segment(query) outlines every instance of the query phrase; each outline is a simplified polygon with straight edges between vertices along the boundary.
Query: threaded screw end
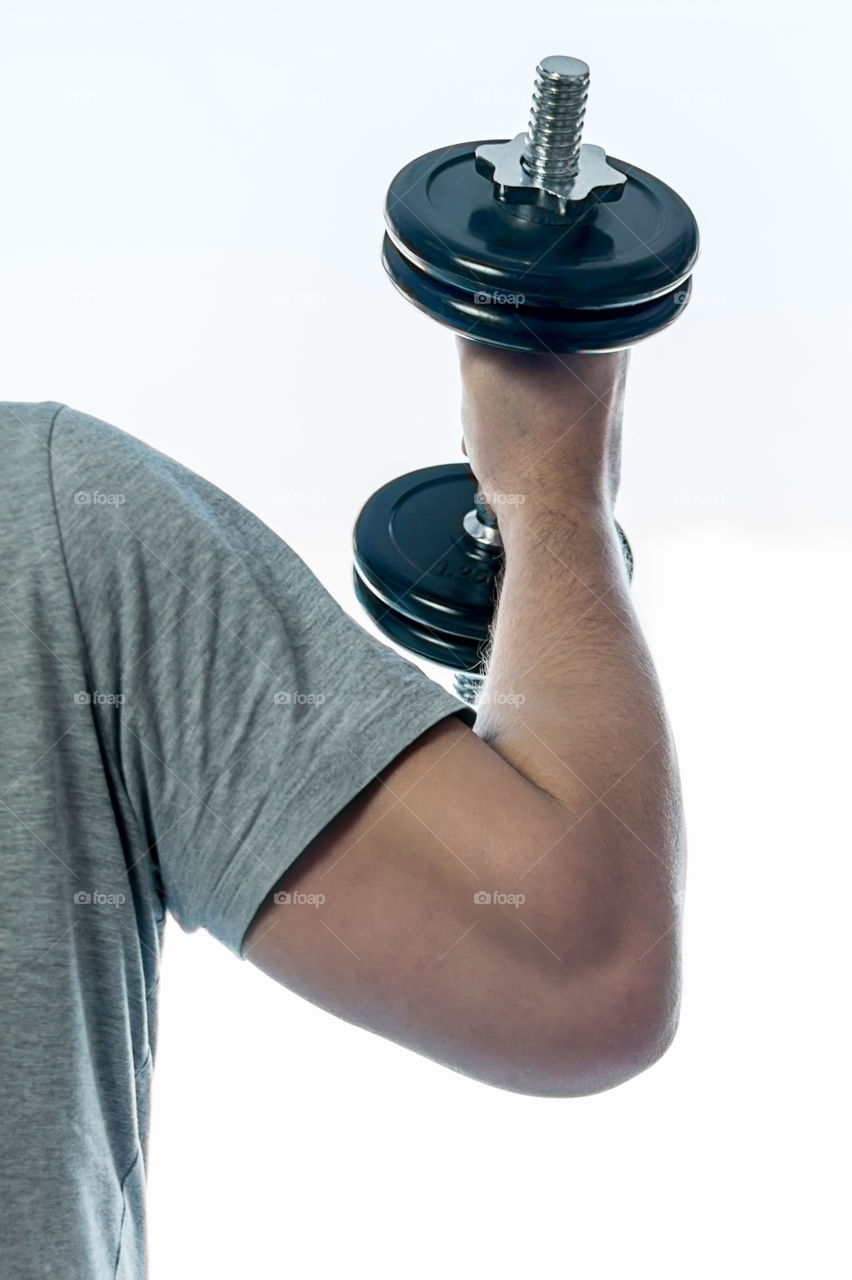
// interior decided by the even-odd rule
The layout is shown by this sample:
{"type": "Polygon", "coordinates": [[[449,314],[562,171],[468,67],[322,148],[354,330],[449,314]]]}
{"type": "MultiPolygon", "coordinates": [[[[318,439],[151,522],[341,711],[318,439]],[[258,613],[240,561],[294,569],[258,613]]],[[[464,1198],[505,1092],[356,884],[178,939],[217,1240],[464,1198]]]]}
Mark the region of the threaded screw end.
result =
{"type": "Polygon", "coordinates": [[[530,175],[540,181],[547,180],[569,184],[577,172],[582,131],[589,85],[589,66],[581,60],[563,56],[550,56],[538,64],[526,144],[520,161],[530,175]]]}

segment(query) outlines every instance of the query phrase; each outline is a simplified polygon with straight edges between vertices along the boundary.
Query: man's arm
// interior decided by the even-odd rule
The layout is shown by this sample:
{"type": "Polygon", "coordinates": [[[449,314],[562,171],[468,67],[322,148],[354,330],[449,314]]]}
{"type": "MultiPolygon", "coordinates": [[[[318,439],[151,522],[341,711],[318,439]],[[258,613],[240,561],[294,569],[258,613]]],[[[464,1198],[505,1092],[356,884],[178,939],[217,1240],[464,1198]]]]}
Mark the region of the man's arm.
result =
{"type": "Polygon", "coordinates": [[[612,1087],[645,1069],[665,1051],[676,1028],[679,999],[679,942],[683,871],[683,827],[675,756],[657,680],[633,607],[611,515],[619,472],[621,410],[626,357],[575,357],[565,363],[510,356],[461,343],[466,443],[474,471],[498,513],[507,558],[489,666],[474,733],[452,716],[424,734],[326,828],[282,880],[291,902],[270,902],[259,912],[246,937],[244,955],[281,983],[344,1018],[478,1079],[516,1092],[574,1097],[612,1087]],[[524,494],[524,503],[500,504],[498,494],[524,494]]]}

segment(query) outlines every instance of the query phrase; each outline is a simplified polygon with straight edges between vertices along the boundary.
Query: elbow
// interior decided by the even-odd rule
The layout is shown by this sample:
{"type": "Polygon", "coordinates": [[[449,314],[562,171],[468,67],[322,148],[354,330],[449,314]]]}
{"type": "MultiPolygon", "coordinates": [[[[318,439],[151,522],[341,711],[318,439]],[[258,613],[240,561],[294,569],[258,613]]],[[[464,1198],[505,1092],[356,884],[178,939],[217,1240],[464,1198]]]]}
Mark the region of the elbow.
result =
{"type": "Polygon", "coordinates": [[[672,1045],[677,1032],[678,1016],[676,1012],[671,1017],[659,1018],[653,1015],[620,1028],[603,1039],[594,1038],[581,1056],[569,1051],[543,1060],[539,1086],[536,1090],[538,1096],[574,1098],[585,1097],[610,1090],[635,1078],[657,1063],[672,1045]]]}
{"type": "Polygon", "coordinates": [[[616,956],[600,960],[587,975],[582,995],[564,993],[565,1020],[554,1017],[552,1032],[543,1045],[542,1096],[583,1097],[610,1090],[644,1073],[667,1053],[676,1036],[680,1017],[682,985],[680,931],[677,921],[648,949],[646,940],[622,938],[616,956]]]}
{"type": "Polygon", "coordinates": [[[493,1063],[493,1069],[477,1073],[480,1081],[509,1092],[528,1096],[554,1098],[583,1098],[611,1090],[642,1074],[662,1058],[673,1042],[677,1029],[676,1021],[660,1027],[651,1026],[639,1040],[633,1035],[614,1045],[609,1043],[604,1050],[595,1045],[583,1053],[578,1053],[576,1041],[562,1054],[545,1051],[531,1056],[524,1064],[493,1063]]]}
{"type": "Polygon", "coordinates": [[[629,966],[611,969],[578,992],[577,987],[542,1001],[532,1034],[528,1025],[509,1050],[506,1046],[490,1062],[487,1072],[477,1072],[481,1080],[504,1090],[536,1097],[565,1098],[586,1097],[612,1089],[644,1073],[664,1056],[675,1039],[680,1019],[680,972],[674,964],[657,963],[650,972],[629,966]]]}

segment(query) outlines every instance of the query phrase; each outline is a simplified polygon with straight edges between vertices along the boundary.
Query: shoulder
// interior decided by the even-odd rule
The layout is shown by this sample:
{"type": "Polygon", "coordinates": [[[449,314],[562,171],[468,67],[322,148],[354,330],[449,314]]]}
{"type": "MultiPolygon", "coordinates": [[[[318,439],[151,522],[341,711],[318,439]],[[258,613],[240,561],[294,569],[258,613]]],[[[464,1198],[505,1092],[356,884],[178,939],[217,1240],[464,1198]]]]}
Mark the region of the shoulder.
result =
{"type": "Polygon", "coordinates": [[[169,525],[179,524],[186,532],[195,529],[206,541],[214,532],[227,542],[254,542],[259,537],[275,536],[246,507],[198,473],[138,437],[101,418],[65,405],[55,417],[50,446],[52,478],[57,509],[66,514],[81,506],[111,508],[136,527],[143,528],[156,540],[169,537],[169,525]]]}

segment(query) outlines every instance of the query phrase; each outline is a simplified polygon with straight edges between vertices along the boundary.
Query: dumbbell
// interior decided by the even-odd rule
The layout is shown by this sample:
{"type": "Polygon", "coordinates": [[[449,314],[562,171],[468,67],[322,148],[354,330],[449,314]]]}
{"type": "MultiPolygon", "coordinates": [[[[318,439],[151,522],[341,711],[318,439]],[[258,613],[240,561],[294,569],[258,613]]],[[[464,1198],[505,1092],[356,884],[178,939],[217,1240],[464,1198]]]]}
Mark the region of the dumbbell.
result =
{"type": "MultiPolygon", "coordinates": [[[[552,55],[538,65],[528,130],[511,139],[462,143],[430,151],[407,164],[390,183],[385,204],[382,262],[393,284],[409,302],[468,340],[508,350],[557,355],[572,352],[600,353],[623,349],[669,325],[682,313],[691,295],[691,273],[698,254],[698,228],[688,205],[660,179],[581,141],[589,81],[589,65],[576,58],[552,55]]],[[[457,695],[474,704],[481,684],[503,552],[496,517],[481,495],[469,464],[458,462],[422,468],[392,480],[367,499],[354,526],[354,584],[357,599],[381,631],[404,649],[454,670],[457,695]]],[[[628,576],[632,581],[633,559],[627,538],[616,521],[628,576]]]]}

